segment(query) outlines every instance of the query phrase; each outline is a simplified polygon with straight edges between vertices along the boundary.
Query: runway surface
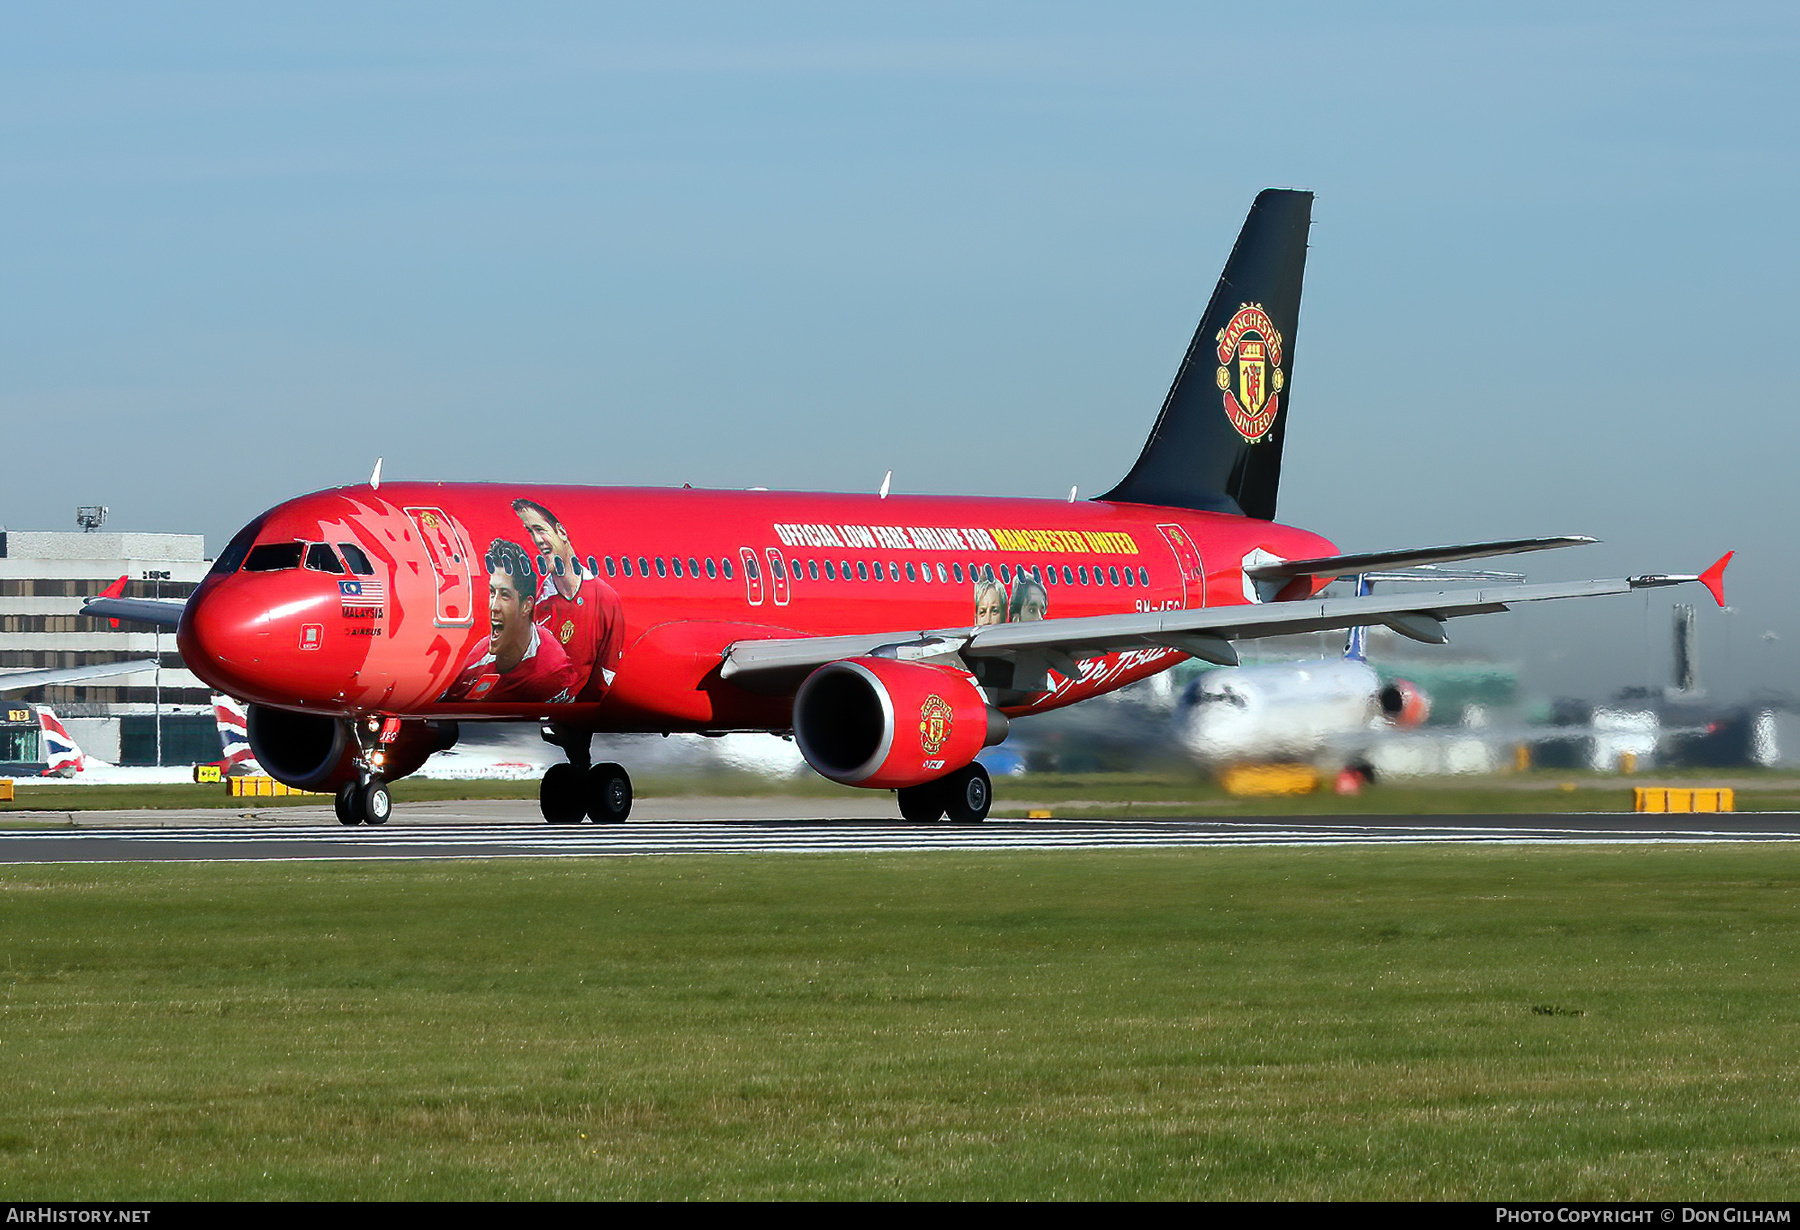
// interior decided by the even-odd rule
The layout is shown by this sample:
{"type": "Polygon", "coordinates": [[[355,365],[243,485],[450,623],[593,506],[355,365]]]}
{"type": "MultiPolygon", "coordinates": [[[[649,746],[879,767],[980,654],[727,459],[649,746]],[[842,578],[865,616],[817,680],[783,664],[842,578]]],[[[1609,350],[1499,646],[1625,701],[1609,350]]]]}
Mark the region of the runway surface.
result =
{"type": "MultiPolygon", "coordinates": [[[[1800,841],[1800,815],[1763,813],[1672,815],[1624,814],[1261,818],[1254,820],[991,820],[981,825],[918,824],[878,817],[651,818],[614,826],[553,826],[520,819],[529,807],[516,801],[422,805],[381,828],[345,828],[322,809],[270,809],[265,813],[77,812],[79,828],[0,830],[0,864],[74,862],[334,860],[402,860],[534,857],[624,857],[780,853],[1153,849],[1189,847],[1374,845],[1446,842],[1504,844],[1624,844],[1800,841]]],[[[740,812],[798,803],[790,798],[734,809],[740,812]]]]}

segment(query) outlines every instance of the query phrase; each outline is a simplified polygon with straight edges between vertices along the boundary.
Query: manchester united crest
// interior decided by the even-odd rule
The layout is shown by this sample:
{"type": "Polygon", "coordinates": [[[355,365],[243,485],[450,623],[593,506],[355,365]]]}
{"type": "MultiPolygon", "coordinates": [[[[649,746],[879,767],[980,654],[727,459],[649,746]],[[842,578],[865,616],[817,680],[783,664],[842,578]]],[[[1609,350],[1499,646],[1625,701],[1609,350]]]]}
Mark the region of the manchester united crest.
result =
{"type": "Polygon", "coordinates": [[[1254,443],[1264,438],[1274,425],[1285,380],[1282,364],[1283,339],[1261,305],[1243,304],[1217,336],[1217,384],[1223,395],[1223,407],[1234,427],[1247,442],[1254,443]]]}
{"type": "Polygon", "coordinates": [[[929,757],[938,753],[949,736],[953,725],[953,712],[949,704],[936,694],[930,694],[922,705],[920,713],[920,738],[922,749],[929,757]]]}
{"type": "Polygon", "coordinates": [[[558,640],[565,646],[569,644],[575,634],[575,626],[571,620],[564,620],[558,631],[558,640]]]}

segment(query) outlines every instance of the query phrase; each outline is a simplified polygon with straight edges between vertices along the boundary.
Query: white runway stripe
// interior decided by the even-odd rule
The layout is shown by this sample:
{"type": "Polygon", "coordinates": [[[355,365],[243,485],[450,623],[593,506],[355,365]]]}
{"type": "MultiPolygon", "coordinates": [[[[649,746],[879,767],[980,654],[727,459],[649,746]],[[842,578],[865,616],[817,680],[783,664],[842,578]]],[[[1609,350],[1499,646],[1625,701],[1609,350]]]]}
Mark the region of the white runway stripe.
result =
{"type": "Polygon", "coordinates": [[[0,863],[166,860],[220,861],[492,858],[497,857],[631,857],[694,854],[1109,850],[1189,847],[1407,845],[1448,842],[1498,844],[1639,844],[1800,841],[1800,827],[1769,831],[1724,826],[1708,816],[1706,828],[1631,828],[1626,817],[1607,817],[1590,826],[1461,824],[1451,821],[1323,824],[1286,821],[1001,821],[969,826],[923,825],[874,821],[656,821],[604,827],[520,824],[408,826],[373,829],[334,825],[242,825],[178,828],[122,827],[65,831],[0,831],[0,863]]]}

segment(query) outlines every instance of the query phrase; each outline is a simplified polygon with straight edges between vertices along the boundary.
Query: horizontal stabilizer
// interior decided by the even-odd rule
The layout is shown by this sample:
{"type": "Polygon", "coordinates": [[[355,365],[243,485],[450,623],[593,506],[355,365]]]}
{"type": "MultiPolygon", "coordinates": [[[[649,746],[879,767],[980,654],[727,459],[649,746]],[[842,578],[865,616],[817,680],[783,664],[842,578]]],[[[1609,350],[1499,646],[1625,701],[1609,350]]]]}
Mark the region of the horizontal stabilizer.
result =
{"type": "Polygon", "coordinates": [[[1598,539],[1578,535],[1484,542],[1343,555],[1301,560],[1283,561],[1249,567],[1243,571],[1252,582],[1286,581],[1299,576],[1337,576],[1381,570],[1394,570],[1420,567],[1456,561],[1520,553],[1595,543],[1598,539]]]}

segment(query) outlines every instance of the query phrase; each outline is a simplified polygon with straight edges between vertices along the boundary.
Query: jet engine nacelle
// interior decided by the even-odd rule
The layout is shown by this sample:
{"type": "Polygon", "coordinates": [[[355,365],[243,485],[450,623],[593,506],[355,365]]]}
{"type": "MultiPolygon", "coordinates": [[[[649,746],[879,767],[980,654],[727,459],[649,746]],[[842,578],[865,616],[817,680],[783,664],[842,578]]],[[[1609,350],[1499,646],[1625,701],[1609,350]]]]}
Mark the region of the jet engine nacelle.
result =
{"type": "Polygon", "coordinates": [[[887,658],[866,657],[830,663],[814,671],[800,687],[793,706],[794,735],[807,762],[822,775],[844,784],[870,788],[902,788],[934,780],[971,762],[982,747],[1004,741],[1008,727],[1006,716],[991,708],[968,672],[887,658]]]}
{"type": "MultiPolygon", "coordinates": [[[[357,743],[349,720],[252,705],[246,711],[247,737],[255,757],[268,774],[291,788],[324,792],[357,780],[355,761],[357,743]]],[[[414,720],[403,722],[396,737],[386,744],[378,743],[375,735],[368,736],[381,758],[378,768],[381,778],[392,781],[417,771],[432,754],[455,745],[458,731],[454,722],[414,720]]]]}
{"type": "Polygon", "coordinates": [[[1378,699],[1383,716],[1393,725],[1404,728],[1412,728],[1423,724],[1429,716],[1431,706],[1429,697],[1415,685],[1405,680],[1396,680],[1379,690],[1378,699]]]}

